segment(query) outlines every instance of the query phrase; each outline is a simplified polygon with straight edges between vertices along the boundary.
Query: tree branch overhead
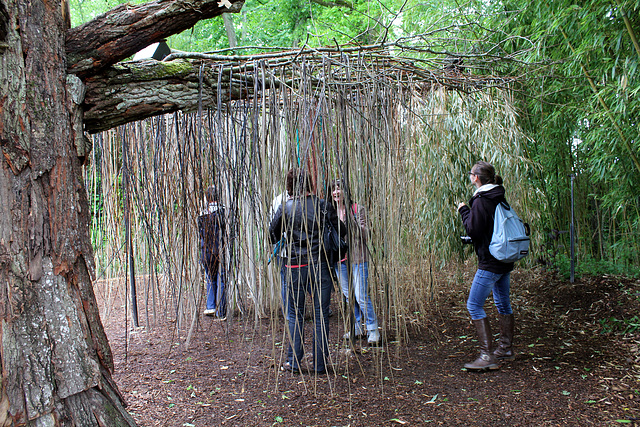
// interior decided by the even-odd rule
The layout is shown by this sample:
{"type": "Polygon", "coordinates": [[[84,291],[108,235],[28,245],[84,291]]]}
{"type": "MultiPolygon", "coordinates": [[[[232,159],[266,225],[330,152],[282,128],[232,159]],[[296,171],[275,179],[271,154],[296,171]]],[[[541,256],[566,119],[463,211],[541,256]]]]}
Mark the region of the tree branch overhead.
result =
{"type": "Polygon", "coordinates": [[[127,58],[147,46],[190,28],[202,19],[208,19],[227,13],[238,13],[241,9],[245,0],[228,0],[223,3],[216,0],[159,0],[154,2],[138,5],[123,4],[83,25],[68,30],[66,42],[67,64],[68,72],[83,78],[90,76],[109,66],[127,58]]]}

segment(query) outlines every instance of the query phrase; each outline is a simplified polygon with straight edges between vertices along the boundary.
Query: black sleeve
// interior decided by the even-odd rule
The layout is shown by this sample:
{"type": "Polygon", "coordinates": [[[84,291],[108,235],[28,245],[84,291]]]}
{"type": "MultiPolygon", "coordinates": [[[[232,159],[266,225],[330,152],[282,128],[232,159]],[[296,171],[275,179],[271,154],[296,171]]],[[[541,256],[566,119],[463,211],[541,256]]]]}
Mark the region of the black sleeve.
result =
{"type": "Polygon", "coordinates": [[[464,206],[459,209],[462,219],[462,220],[468,235],[475,242],[479,242],[486,239],[493,227],[493,216],[489,200],[482,197],[477,197],[471,201],[471,207],[464,206]]]}
{"type": "Polygon", "coordinates": [[[335,208],[332,203],[325,201],[324,202],[326,208],[327,214],[326,220],[330,222],[334,229],[338,231],[341,237],[345,237],[347,233],[346,225],[338,218],[337,212],[335,208]]]}
{"type": "Polygon", "coordinates": [[[342,238],[346,238],[347,232],[346,224],[342,221],[338,219],[339,225],[339,227],[337,228],[339,231],[339,233],[342,238]]]}
{"type": "Polygon", "coordinates": [[[283,204],[281,204],[275,214],[271,221],[269,228],[269,239],[271,244],[275,244],[282,239],[282,230],[283,204]]]}
{"type": "Polygon", "coordinates": [[[204,239],[204,215],[201,215],[197,217],[197,225],[200,238],[200,239],[204,239]]]}

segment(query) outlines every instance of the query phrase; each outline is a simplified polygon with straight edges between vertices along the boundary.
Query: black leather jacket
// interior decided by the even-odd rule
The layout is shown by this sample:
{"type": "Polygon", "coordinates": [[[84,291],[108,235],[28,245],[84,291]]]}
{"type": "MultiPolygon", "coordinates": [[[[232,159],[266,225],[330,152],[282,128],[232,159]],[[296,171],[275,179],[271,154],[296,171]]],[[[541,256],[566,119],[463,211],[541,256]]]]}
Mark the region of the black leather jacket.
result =
{"type": "Polygon", "coordinates": [[[325,221],[330,221],[337,230],[346,233],[345,226],[338,228],[338,218],[334,207],[314,195],[295,197],[279,207],[271,221],[269,229],[269,239],[273,245],[286,236],[285,245],[287,258],[283,260],[285,265],[290,266],[304,265],[309,264],[311,260],[326,263],[325,253],[321,249],[323,232],[325,225],[325,221]]]}

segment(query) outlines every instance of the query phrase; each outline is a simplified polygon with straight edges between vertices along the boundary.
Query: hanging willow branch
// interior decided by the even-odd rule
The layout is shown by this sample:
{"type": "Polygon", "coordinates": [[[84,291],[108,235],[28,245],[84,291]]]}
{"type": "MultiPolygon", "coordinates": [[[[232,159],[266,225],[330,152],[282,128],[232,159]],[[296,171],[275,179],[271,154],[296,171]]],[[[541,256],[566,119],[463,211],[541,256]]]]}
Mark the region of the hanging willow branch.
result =
{"type": "MultiPolygon", "coordinates": [[[[147,96],[159,98],[176,81],[188,81],[183,111],[189,102],[198,113],[163,116],[125,126],[133,136],[131,146],[138,163],[132,166],[134,211],[138,217],[138,244],[135,253],[148,257],[135,262],[145,277],[157,273],[166,287],[157,292],[166,313],[176,317],[176,328],[192,324],[201,304],[203,283],[199,273],[198,246],[195,220],[202,206],[203,189],[213,183],[221,189],[227,220],[227,257],[230,312],[253,313],[256,320],[270,314],[279,329],[280,271],[267,263],[273,248],[266,243],[271,201],[284,190],[284,174],[289,167],[305,165],[313,176],[319,196],[326,197],[326,184],[339,176],[349,182],[350,198],[367,210],[371,228],[370,250],[372,254],[370,287],[383,326],[402,335],[403,326],[414,312],[424,312],[436,281],[428,268],[455,254],[457,216],[446,208],[467,192],[462,177],[479,154],[499,164],[502,174],[527,186],[521,143],[524,137],[518,128],[511,99],[504,90],[474,90],[490,83],[500,87],[510,83],[506,79],[482,78],[453,70],[428,71],[378,51],[351,55],[336,53],[320,55],[294,53],[289,57],[243,62],[207,62],[181,59],[163,63],[150,62],[143,68],[174,69],[172,75],[145,76],[146,81],[159,86],[147,96]],[[468,95],[449,89],[458,87],[473,93],[468,95]],[[428,208],[433,200],[441,204],[431,212],[428,208]]],[[[145,79],[138,63],[127,63],[99,82],[111,84],[101,89],[105,100],[110,97],[118,105],[103,105],[104,121],[110,121],[109,110],[134,111],[141,103],[114,89],[132,87],[132,82],[145,79]]],[[[112,248],[119,247],[121,235],[103,232],[112,241],[96,252],[100,267],[111,259],[112,248]]],[[[89,126],[103,126],[97,104],[86,111],[89,126]]],[[[117,145],[104,150],[103,164],[118,165],[117,145]]],[[[92,101],[97,83],[89,79],[87,104],[92,101]]],[[[109,218],[119,218],[116,202],[107,204],[117,209],[108,212],[109,218]]],[[[165,108],[163,100],[155,101],[154,107],[165,108]]],[[[347,312],[340,313],[342,326],[347,312]]]]}
{"type": "Polygon", "coordinates": [[[255,96],[269,96],[269,90],[282,85],[290,87],[296,87],[296,63],[303,62],[309,64],[309,71],[305,78],[309,79],[310,87],[350,85],[370,90],[380,81],[428,92],[434,85],[467,92],[495,86],[506,87],[514,78],[475,75],[450,67],[431,70],[416,65],[413,59],[392,56],[383,48],[371,46],[360,48],[339,49],[333,48],[307,49],[251,56],[233,56],[177,53],[170,56],[175,59],[161,62],[150,60],[127,62],[109,67],[101,73],[86,80],[87,89],[84,104],[84,125],[87,132],[94,133],[127,123],[162,114],[178,111],[190,112],[196,110],[198,106],[209,107],[232,100],[249,99],[255,96]],[[321,65],[327,62],[335,66],[328,74],[321,65]]]}

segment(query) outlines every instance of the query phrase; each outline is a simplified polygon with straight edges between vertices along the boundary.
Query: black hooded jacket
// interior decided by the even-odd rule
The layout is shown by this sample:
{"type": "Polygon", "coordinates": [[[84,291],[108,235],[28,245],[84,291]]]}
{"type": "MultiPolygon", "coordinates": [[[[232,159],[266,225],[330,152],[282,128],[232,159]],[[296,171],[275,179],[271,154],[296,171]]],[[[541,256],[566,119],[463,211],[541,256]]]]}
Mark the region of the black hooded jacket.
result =
{"type": "Polygon", "coordinates": [[[505,191],[504,187],[500,185],[492,186],[487,186],[485,190],[481,187],[468,202],[468,206],[462,206],[459,210],[464,225],[468,235],[472,239],[476,253],[478,257],[478,268],[487,271],[498,274],[502,274],[510,272],[513,268],[514,263],[506,263],[499,261],[490,254],[489,247],[493,231],[495,209],[500,202],[505,201],[505,191]]]}
{"type": "Polygon", "coordinates": [[[326,259],[325,254],[321,252],[325,221],[329,221],[336,230],[340,230],[343,236],[346,231],[345,227],[338,227],[338,216],[332,204],[318,198],[314,195],[292,198],[279,207],[271,221],[269,229],[269,237],[272,244],[277,243],[282,237],[286,236],[285,248],[288,256],[284,263],[289,266],[306,265],[313,260],[319,260],[324,263],[326,259]]]}

